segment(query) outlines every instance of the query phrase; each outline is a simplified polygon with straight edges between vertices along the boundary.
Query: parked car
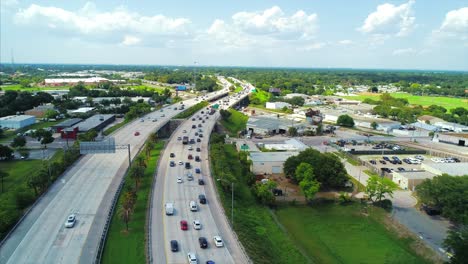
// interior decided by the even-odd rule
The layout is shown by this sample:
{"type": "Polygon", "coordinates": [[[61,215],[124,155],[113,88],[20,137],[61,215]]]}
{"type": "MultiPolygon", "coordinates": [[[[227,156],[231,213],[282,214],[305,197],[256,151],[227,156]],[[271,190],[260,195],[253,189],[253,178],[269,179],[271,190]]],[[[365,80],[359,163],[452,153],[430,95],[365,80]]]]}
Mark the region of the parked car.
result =
{"type": "Polygon", "coordinates": [[[189,160],[193,159],[193,158],[192,154],[189,154],[188,157],[189,160]]]}
{"type": "Polygon", "coordinates": [[[200,162],[201,160],[199,156],[195,156],[195,160],[196,162],[200,162]]]}
{"type": "Polygon", "coordinates": [[[140,134],[137,130],[134,134],[135,136],[139,136],[140,134]]]}
{"type": "Polygon", "coordinates": [[[177,252],[179,249],[178,242],[176,240],[172,240],[170,241],[171,251],[173,252],[177,252]]]}
{"type": "Polygon", "coordinates": [[[195,172],[199,174],[200,172],[201,174],[201,172],[200,168],[196,168],[195,171],[195,172]]]}
{"type": "Polygon", "coordinates": [[[196,141],[198,142],[201,142],[201,139],[199,138],[198,137],[196,141]]]}
{"type": "Polygon", "coordinates": [[[374,165],[375,165],[378,163],[374,160],[370,160],[369,162],[374,165]]]}
{"type": "Polygon", "coordinates": [[[67,218],[66,223],[65,221],[65,226],[66,228],[70,228],[74,227],[74,226],[76,222],[76,215],[74,214],[70,214],[67,218]]]}
{"type": "Polygon", "coordinates": [[[431,215],[440,215],[441,213],[441,209],[439,207],[431,206],[424,204],[422,204],[420,208],[422,210],[426,212],[426,214],[431,215]]]}
{"type": "Polygon", "coordinates": [[[401,167],[396,168],[399,170],[397,171],[405,171],[405,168],[401,167]]]}
{"type": "Polygon", "coordinates": [[[378,161],[382,164],[386,164],[386,161],[384,160],[380,160],[378,161]]]}
{"type": "Polygon", "coordinates": [[[197,152],[201,152],[201,148],[199,147],[197,147],[196,150],[197,152]]]}

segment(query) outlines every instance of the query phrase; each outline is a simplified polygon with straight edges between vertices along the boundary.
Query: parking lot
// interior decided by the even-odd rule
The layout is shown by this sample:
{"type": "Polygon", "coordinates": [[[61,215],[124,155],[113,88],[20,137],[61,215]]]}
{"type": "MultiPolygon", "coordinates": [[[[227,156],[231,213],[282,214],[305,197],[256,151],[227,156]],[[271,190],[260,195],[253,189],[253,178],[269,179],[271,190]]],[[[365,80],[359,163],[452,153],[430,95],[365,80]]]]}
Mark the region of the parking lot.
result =
{"type": "Polygon", "coordinates": [[[358,157],[364,161],[369,163],[376,168],[376,171],[380,172],[384,171],[385,172],[390,173],[394,171],[402,171],[421,170],[421,164],[430,157],[424,155],[366,155],[362,155],[358,157]],[[419,160],[415,157],[418,156],[419,160]]]}

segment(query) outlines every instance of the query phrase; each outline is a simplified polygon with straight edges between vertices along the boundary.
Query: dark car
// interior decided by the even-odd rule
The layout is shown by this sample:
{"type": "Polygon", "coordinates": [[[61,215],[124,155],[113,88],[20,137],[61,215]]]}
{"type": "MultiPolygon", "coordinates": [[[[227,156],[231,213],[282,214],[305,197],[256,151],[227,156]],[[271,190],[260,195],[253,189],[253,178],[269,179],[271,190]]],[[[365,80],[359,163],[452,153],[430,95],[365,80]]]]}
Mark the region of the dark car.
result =
{"type": "Polygon", "coordinates": [[[198,127],[202,127],[202,125],[200,124],[198,124],[198,127]]]}
{"type": "Polygon", "coordinates": [[[426,212],[426,214],[431,215],[440,215],[441,213],[441,211],[439,207],[426,205],[427,204],[422,204],[420,208],[422,210],[426,212]]]}
{"type": "Polygon", "coordinates": [[[195,144],[195,139],[190,139],[190,144],[195,144]]]}
{"type": "Polygon", "coordinates": [[[191,167],[191,166],[190,162],[185,162],[185,167],[186,169],[190,169],[191,167]]]}
{"type": "Polygon", "coordinates": [[[401,167],[396,168],[399,170],[397,171],[405,171],[405,168],[401,167]]]}
{"type": "Polygon", "coordinates": [[[170,161],[170,165],[171,167],[175,167],[176,165],[174,161],[170,161]]]}
{"type": "Polygon", "coordinates": [[[383,160],[390,162],[390,160],[387,156],[383,156],[383,160]]]}
{"type": "Polygon", "coordinates": [[[189,154],[188,156],[188,160],[189,158],[190,160],[194,158],[193,157],[192,154],[189,154]]]}
{"type": "Polygon", "coordinates": [[[193,118],[192,117],[192,121],[195,121],[197,119],[193,118]]]}
{"type": "Polygon", "coordinates": [[[201,150],[198,146],[196,149],[197,152],[201,152],[201,150]]]}
{"type": "Polygon", "coordinates": [[[192,129],[195,129],[196,127],[196,125],[192,125],[192,129]]]}
{"type": "Polygon", "coordinates": [[[198,142],[201,142],[201,139],[199,138],[198,137],[196,141],[198,142]]]}
{"type": "Polygon", "coordinates": [[[205,183],[203,179],[198,179],[198,184],[200,185],[204,185],[205,183]]]}
{"type": "Polygon", "coordinates": [[[202,120],[202,117],[200,117],[199,120],[202,120]]]}
{"type": "Polygon", "coordinates": [[[200,172],[201,174],[201,172],[200,168],[196,168],[195,171],[195,172],[199,174],[200,172]]]}
{"type": "Polygon", "coordinates": [[[199,237],[199,240],[200,248],[204,249],[208,247],[208,242],[206,238],[204,237],[199,237]]]}
{"type": "Polygon", "coordinates": [[[200,162],[201,160],[199,156],[195,156],[195,160],[196,162],[200,162]]]}
{"type": "Polygon", "coordinates": [[[376,161],[374,160],[370,160],[369,162],[374,165],[376,165],[376,161]]]}
{"type": "Polygon", "coordinates": [[[170,157],[172,158],[176,156],[175,155],[174,153],[170,153],[170,157]]]}
{"type": "Polygon", "coordinates": [[[197,135],[201,138],[203,137],[203,134],[199,133],[201,134],[197,135]]]}
{"type": "Polygon", "coordinates": [[[205,123],[204,119],[202,122],[203,123],[205,123]]]}
{"type": "Polygon", "coordinates": [[[197,197],[199,198],[199,202],[202,204],[206,204],[207,200],[206,202],[206,198],[204,194],[201,194],[197,197]]]}
{"type": "Polygon", "coordinates": [[[378,161],[382,164],[386,164],[386,161],[384,160],[380,160],[378,161]]]}
{"type": "Polygon", "coordinates": [[[210,260],[209,260],[205,263],[208,264],[215,264],[215,262],[210,260]]]}
{"type": "Polygon", "coordinates": [[[173,252],[177,252],[179,249],[178,242],[176,240],[172,240],[170,241],[171,251],[173,252]]]}

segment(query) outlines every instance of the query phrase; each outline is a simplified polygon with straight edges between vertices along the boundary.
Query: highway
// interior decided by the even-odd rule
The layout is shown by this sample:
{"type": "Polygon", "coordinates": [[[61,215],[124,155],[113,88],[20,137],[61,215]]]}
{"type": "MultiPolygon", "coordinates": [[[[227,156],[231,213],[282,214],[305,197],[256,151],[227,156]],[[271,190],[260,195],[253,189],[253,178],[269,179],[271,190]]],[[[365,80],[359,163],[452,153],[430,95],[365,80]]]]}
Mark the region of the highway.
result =
{"type": "MultiPolygon", "coordinates": [[[[84,155],[60,178],[51,186],[48,192],[39,199],[15,230],[0,244],[0,263],[91,263],[95,260],[98,246],[106,221],[113,197],[128,165],[128,155],[126,150],[118,150],[113,154],[102,154],[84,155]],[[65,228],[64,224],[67,216],[74,212],[77,216],[77,224],[72,228],[65,228]]],[[[181,110],[174,110],[174,106],[164,107],[163,112],[157,111],[151,113],[140,119],[134,121],[118,130],[113,136],[117,144],[122,145],[130,144],[132,159],[149,135],[164,125],[181,110]],[[138,136],[133,135],[137,130],[141,134],[138,136]],[[156,122],[151,121],[156,118],[156,122]]],[[[187,108],[199,102],[194,98],[183,102],[187,108]]],[[[227,91],[219,91],[207,95],[209,100],[227,91]]]]}
{"type": "MultiPolygon", "coordinates": [[[[203,109],[178,127],[171,137],[163,154],[160,159],[155,188],[153,192],[152,202],[153,206],[151,224],[151,263],[187,263],[187,252],[195,253],[199,264],[211,260],[216,263],[249,263],[248,258],[245,254],[237,238],[229,225],[221,205],[216,196],[215,185],[210,169],[208,148],[209,137],[219,115],[218,111],[211,115],[207,115],[207,109],[203,109]],[[166,215],[164,207],[166,203],[173,203],[176,212],[172,215],[166,215]],[[183,145],[181,140],[185,135],[194,140],[198,138],[202,141],[191,144],[183,145]],[[224,247],[216,247],[213,241],[215,235],[222,236],[224,247]],[[199,237],[205,237],[208,241],[208,248],[201,249],[198,241],[199,237]],[[170,240],[177,240],[179,247],[179,252],[171,252],[170,240]],[[189,209],[189,201],[196,201],[199,209],[195,213],[189,209]],[[195,229],[192,224],[194,220],[200,220],[202,227],[199,231],[195,229]],[[188,231],[181,230],[180,220],[188,221],[188,231]],[[198,194],[204,194],[207,199],[207,204],[200,204],[198,194]],[[190,162],[191,169],[185,169],[185,162],[190,162]],[[187,173],[192,173],[194,180],[188,180],[187,173]],[[203,179],[206,184],[202,185],[197,184],[199,179],[203,179]],[[170,161],[174,161],[176,165],[170,167],[170,161]],[[200,156],[200,162],[195,161],[196,156],[200,156]],[[201,169],[201,173],[195,173],[197,168],[201,169]],[[199,138],[196,134],[202,133],[203,137],[199,138]],[[187,159],[190,153],[194,159],[187,159]],[[180,177],[182,180],[181,184],[176,179],[180,177]],[[171,158],[171,153],[176,156],[171,158]],[[180,160],[183,165],[179,165],[180,160]]],[[[239,98],[235,95],[229,96],[229,101],[219,107],[226,108],[236,103],[249,93],[245,93],[239,98]]],[[[221,78],[222,84],[228,87],[229,83],[221,78]]]]}

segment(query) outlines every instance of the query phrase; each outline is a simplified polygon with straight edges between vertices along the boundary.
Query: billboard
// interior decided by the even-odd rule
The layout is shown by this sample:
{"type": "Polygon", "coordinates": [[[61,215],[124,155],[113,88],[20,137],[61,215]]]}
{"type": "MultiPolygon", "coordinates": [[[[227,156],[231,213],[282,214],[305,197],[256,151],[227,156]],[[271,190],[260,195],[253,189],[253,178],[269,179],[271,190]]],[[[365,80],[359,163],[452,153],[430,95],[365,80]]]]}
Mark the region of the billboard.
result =
{"type": "Polygon", "coordinates": [[[92,154],[111,153],[115,153],[116,147],[115,143],[115,139],[112,136],[111,138],[107,138],[106,140],[95,142],[80,142],[80,154],[92,154]]]}

